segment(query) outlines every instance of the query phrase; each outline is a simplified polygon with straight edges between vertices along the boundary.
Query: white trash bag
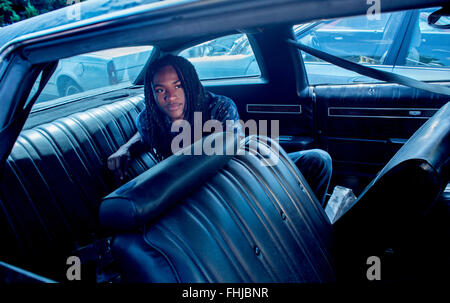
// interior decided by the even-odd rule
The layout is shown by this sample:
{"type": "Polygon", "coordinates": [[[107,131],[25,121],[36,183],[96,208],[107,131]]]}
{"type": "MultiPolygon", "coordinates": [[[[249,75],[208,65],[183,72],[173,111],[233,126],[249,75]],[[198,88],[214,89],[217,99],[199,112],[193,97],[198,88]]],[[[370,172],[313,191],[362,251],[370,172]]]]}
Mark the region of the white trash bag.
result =
{"type": "Polygon", "coordinates": [[[357,199],[352,190],[352,189],[347,188],[340,186],[335,186],[332,194],[325,208],[325,211],[332,224],[338,220],[353,203],[357,199]]]}

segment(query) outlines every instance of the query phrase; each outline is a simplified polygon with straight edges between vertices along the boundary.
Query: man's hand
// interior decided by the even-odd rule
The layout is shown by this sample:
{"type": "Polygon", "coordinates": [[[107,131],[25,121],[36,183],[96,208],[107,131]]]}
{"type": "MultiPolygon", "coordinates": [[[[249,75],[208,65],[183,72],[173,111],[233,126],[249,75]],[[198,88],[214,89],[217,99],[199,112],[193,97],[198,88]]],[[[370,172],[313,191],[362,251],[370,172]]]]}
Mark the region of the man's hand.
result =
{"type": "Polygon", "coordinates": [[[116,173],[122,181],[124,179],[129,163],[131,159],[131,154],[130,150],[133,148],[135,149],[141,144],[141,137],[138,131],[128,142],[123,145],[114,153],[108,158],[107,164],[108,168],[116,173]]]}
{"type": "Polygon", "coordinates": [[[131,155],[129,150],[127,146],[123,146],[120,148],[108,158],[107,164],[109,169],[115,172],[119,177],[122,181],[124,179],[129,163],[131,159],[131,155]]]}

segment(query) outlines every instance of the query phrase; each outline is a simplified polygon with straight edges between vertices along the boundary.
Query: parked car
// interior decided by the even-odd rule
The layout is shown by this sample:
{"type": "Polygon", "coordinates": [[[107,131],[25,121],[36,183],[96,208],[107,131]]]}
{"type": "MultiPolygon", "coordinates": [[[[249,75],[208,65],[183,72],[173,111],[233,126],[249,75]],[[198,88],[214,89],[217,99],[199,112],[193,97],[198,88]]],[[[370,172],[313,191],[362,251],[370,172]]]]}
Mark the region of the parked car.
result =
{"type": "MultiPolygon", "coordinates": [[[[66,282],[77,280],[98,283],[121,282],[284,282],[321,283],[378,280],[388,281],[445,280],[448,274],[449,188],[450,108],[448,86],[446,29],[427,37],[423,28],[420,47],[414,40],[414,18],[421,20],[447,1],[382,1],[382,30],[345,28],[354,21],[331,18],[361,15],[359,22],[364,22],[368,7],[365,2],[280,0],[216,1],[185,0],[175,1],[90,1],[75,4],[81,18],[73,18],[73,6],[51,12],[0,29],[0,232],[0,282],[66,282]],[[149,62],[167,53],[186,55],[194,63],[207,90],[233,99],[243,121],[278,121],[277,137],[269,135],[274,129],[252,134],[241,140],[226,141],[227,146],[248,152],[236,155],[171,156],[159,163],[146,150],[134,158],[123,181],[106,168],[107,158],[136,133],[136,117],[144,108],[143,73],[149,62]],[[338,220],[332,222],[302,175],[285,152],[317,148],[327,151],[334,161],[328,199],[337,185],[351,189],[357,197],[338,220]],[[415,71],[418,78],[439,74],[432,85],[413,81],[406,85],[366,81],[304,54],[285,40],[293,39],[368,66],[415,71]],[[58,87],[58,77],[70,76],[74,83],[58,87]],[[47,90],[53,89],[52,100],[39,100],[47,90]],[[409,55],[413,46],[419,54],[409,55]],[[270,164],[273,155],[279,160],[270,164]],[[443,93],[432,91],[438,87],[443,93]]],[[[204,139],[221,138],[220,133],[204,139]]]]}
{"type": "Polygon", "coordinates": [[[194,65],[201,79],[215,79],[237,77],[260,76],[259,70],[248,40],[243,34],[235,34],[212,40],[197,46],[192,47],[181,52],[180,55],[189,59],[194,65]]]}
{"type": "Polygon", "coordinates": [[[123,84],[128,85],[134,81],[147,61],[153,47],[141,46],[137,47],[119,48],[94,52],[88,54],[76,56],[60,60],[60,61],[53,75],[50,79],[37,102],[41,102],[96,89],[104,88],[110,86],[123,84]]]}

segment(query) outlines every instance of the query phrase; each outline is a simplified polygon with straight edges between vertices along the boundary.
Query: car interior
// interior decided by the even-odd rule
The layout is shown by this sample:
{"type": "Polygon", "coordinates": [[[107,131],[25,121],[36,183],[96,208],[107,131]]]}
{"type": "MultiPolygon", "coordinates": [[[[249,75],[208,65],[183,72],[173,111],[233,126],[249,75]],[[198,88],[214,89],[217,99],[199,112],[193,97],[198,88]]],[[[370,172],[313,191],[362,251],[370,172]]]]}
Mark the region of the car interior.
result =
{"type": "MultiPolygon", "coordinates": [[[[29,95],[24,111],[27,118],[2,168],[0,188],[0,233],[4,244],[0,250],[0,279],[9,282],[66,281],[67,257],[78,256],[82,262],[82,282],[183,282],[305,282],[366,281],[367,257],[379,256],[383,263],[383,281],[445,279],[449,269],[448,252],[450,195],[446,189],[450,175],[450,96],[392,83],[380,82],[344,84],[310,84],[302,52],[286,41],[296,39],[293,22],[152,41],[153,50],[133,84],[117,89],[94,94],[66,96],[62,99],[33,104],[57,65],[56,61],[43,61],[40,82],[24,81],[28,86],[37,85],[37,96],[29,95]],[[136,133],[136,117],[144,109],[143,76],[148,63],[165,54],[179,54],[192,47],[218,38],[243,33],[247,38],[260,75],[207,79],[201,80],[206,90],[231,98],[237,106],[242,121],[279,120],[279,137],[260,140],[265,134],[248,134],[244,140],[229,140],[226,145],[252,152],[233,156],[172,156],[158,164],[148,151],[137,156],[129,166],[126,180],[121,180],[106,167],[107,158],[136,133]],[[333,174],[327,196],[327,200],[337,184],[351,189],[358,198],[346,213],[332,224],[308,184],[286,153],[318,147],[328,152],[333,159],[333,174]],[[279,161],[274,165],[260,165],[272,154],[279,152],[279,161]]],[[[435,85],[449,86],[449,78],[435,85]]]]}

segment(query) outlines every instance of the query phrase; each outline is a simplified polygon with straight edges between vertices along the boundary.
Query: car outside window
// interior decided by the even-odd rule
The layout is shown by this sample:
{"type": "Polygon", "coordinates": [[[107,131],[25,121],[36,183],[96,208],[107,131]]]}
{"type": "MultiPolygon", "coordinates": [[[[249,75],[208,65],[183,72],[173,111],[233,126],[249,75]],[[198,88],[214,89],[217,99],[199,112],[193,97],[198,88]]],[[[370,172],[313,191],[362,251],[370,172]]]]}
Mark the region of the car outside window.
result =
{"type": "MultiPolygon", "coordinates": [[[[411,35],[409,43],[405,48],[407,50],[403,56],[399,56],[398,61],[393,72],[420,80],[425,81],[448,81],[450,77],[450,29],[446,29],[434,28],[427,23],[428,15],[439,8],[432,8],[418,11],[412,24],[412,28],[410,29],[411,35]]],[[[450,24],[450,17],[441,17],[438,23],[446,24],[450,24]]]]}
{"type": "MultiPolygon", "coordinates": [[[[392,71],[393,63],[388,64],[387,59],[404,18],[404,12],[397,12],[395,13],[385,13],[380,15],[380,19],[371,20],[364,16],[329,20],[311,24],[308,26],[294,26],[294,32],[298,41],[306,45],[348,60],[357,63],[366,65],[387,71],[392,71]]],[[[338,67],[303,52],[301,53],[304,60],[310,85],[327,84],[350,84],[355,83],[378,82],[378,81],[338,67]]]]}
{"type": "MultiPolygon", "coordinates": [[[[71,100],[77,95],[77,97],[83,94],[96,93],[100,91],[108,91],[118,88],[128,86],[134,82],[147,61],[153,49],[153,46],[137,46],[135,47],[127,47],[104,50],[71,57],[59,60],[58,66],[39,96],[36,103],[39,104],[61,98],[65,98],[60,101],[71,100]]],[[[36,91],[39,85],[40,76],[34,85],[32,92],[36,91]]]]}
{"type": "Polygon", "coordinates": [[[201,80],[222,79],[226,78],[249,77],[261,77],[261,72],[246,34],[236,34],[222,37],[191,47],[182,51],[179,55],[188,59],[195,67],[201,80]]]}

